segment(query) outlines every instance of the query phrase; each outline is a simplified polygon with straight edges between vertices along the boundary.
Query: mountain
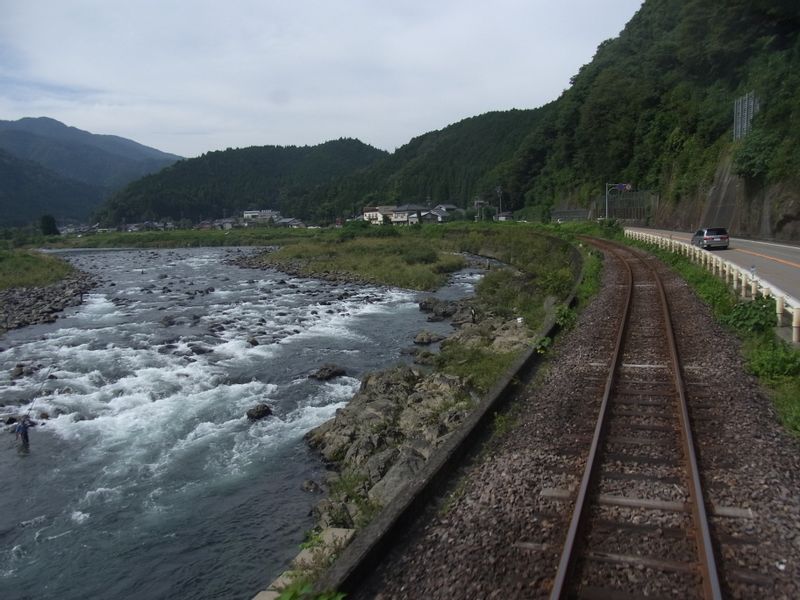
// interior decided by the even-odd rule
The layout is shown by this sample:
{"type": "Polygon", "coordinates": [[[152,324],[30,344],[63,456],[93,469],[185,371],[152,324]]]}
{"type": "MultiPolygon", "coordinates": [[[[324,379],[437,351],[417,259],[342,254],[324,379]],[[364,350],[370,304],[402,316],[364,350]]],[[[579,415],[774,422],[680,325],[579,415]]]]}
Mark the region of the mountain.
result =
{"type": "Polygon", "coordinates": [[[195,219],[228,216],[244,209],[271,208],[296,217],[315,222],[331,222],[337,218],[359,214],[364,204],[385,204],[410,202],[455,203],[465,207],[481,190],[493,190],[503,180],[502,167],[544,112],[531,110],[511,110],[474,117],[415,138],[391,154],[377,150],[356,140],[339,140],[312,147],[256,147],[208,153],[198,158],[183,161],[163,171],[131,184],[108,202],[104,219],[110,224],[164,217],[195,219]]]}
{"type": "Polygon", "coordinates": [[[585,205],[603,195],[607,182],[630,182],[635,189],[652,191],[660,200],[653,218],[668,226],[685,228],[712,217],[745,234],[800,238],[800,113],[796,108],[800,90],[800,13],[795,1],[737,0],[646,0],[618,37],[601,43],[592,59],[571,80],[571,85],[557,100],[537,109],[484,114],[416,138],[372,170],[319,192],[315,202],[335,202],[342,213],[355,203],[378,204],[411,201],[450,202],[467,208],[475,196],[494,203],[501,187],[503,208],[517,211],[529,218],[546,218],[555,205],[585,205]],[[749,136],[733,141],[734,100],[753,91],[760,102],[749,136]]]}
{"type": "Polygon", "coordinates": [[[311,191],[312,198],[306,202],[311,207],[330,205],[344,211],[355,205],[360,210],[362,205],[379,204],[419,203],[428,204],[451,203],[463,207],[469,207],[476,196],[495,197],[497,187],[507,181],[507,168],[520,144],[546,113],[547,109],[499,111],[465,119],[442,129],[416,137],[369,170],[311,191]]]}
{"type": "Polygon", "coordinates": [[[0,121],[0,149],[22,159],[35,162],[58,174],[102,189],[107,192],[118,189],[126,184],[147,174],[155,172],[177,161],[180,157],[157,150],[118,136],[93,134],[45,117],[35,118],[25,118],[15,121],[0,121]]]}
{"type": "Polygon", "coordinates": [[[387,153],[353,139],[340,139],[313,146],[261,146],[210,152],[196,158],[181,161],[157,173],[135,181],[113,196],[99,213],[104,222],[114,224],[160,218],[200,220],[234,215],[246,209],[274,209],[294,217],[305,217],[295,199],[307,197],[313,188],[366,168],[385,157],[387,153]]]}
{"type": "MultiPolygon", "coordinates": [[[[602,42],[592,59],[572,77],[570,86],[559,98],[541,108],[486,113],[415,138],[393,153],[322,178],[308,179],[308,171],[288,179],[260,173],[248,160],[207,155],[208,168],[190,168],[195,179],[175,177],[174,168],[198,164],[188,160],[131,186],[115,197],[112,214],[140,219],[146,206],[152,215],[215,216],[235,208],[267,206],[301,218],[323,222],[358,212],[363,205],[413,202],[448,203],[468,207],[476,197],[488,201],[502,200],[503,208],[531,218],[547,219],[552,207],[585,205],[602,196],[608,182],[624,182],[659,199],[651,214],[652,224],[681,228],[696,227],[710,220],[739,234],[800,239],[800,55],[800,12],[796,0],[646,0],[618,37],[602,42]],[[733,140],[734,100],[754,92],[759,108],[752,120],[752,131],[741,139],[733,140]],[[218,159],[231,169],[210,168],[218,159]]],[[[249,149],[269,162],[278,156],[249,149]]]]}
{"type": "Polygon", "coordinates": [[[63,177],[33,162],[22,160],[0,149],[0,226],[5,227],[25,226],[47,214],[54,216],[58,222],[84,219],[102,202],[102,192],[99,188],[77,181],[63,177]]]}

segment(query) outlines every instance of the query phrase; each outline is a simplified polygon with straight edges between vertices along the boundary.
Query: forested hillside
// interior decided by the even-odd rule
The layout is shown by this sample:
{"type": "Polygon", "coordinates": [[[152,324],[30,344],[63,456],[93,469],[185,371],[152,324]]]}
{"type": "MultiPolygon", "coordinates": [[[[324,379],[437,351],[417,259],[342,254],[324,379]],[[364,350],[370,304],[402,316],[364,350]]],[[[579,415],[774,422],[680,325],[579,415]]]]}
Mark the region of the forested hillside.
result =
{"type": "Polygon", "coordinates": [[[384,157],[386,153],[353,139],[341,139],[310,147],[294,147],[265,146],[210,152],[196,158],[181,161],[156,174],[145,177],[131,184],[110,199],[99,214],[104,223],[114,224],[160,218],[199,220],[232,216],[248,209],[276,209],[290,216],[307,218],[304,202],[314,187],[364,169],[384,157]]]}
{"type": "Polygon", "coordinates": [[[573,78],[573,84],[555,104],[555,110],[536,127],[517,153],[509,183],[516,208],[526,205],[546,208],[568,197],[585,200],[604,191],[604,182],[627,181],[640,188],[657,190],[667,200],[674,203],[709,186],[719,160],[728,153],[733,153],[737,171],[758,185],[796,176],[800,163],[800,112],[797,108],[800,91],[800,5],[793,1],[743,0],[647,0],[619,37],[601,44],[593,60],[573,78]],[[753,90],[760,100],[761,110],[755,119],[753,133],[734,145],[732,135],[734,99],[753,90]]]}
{"type": "Polygon", "coordinates": [[[0,149],[0,227],[18,227],[27,225],[44,215],[51,215],[61,222],[86,220],[89,215],[101,202],[102,194],[100,189],[80,182],[62,177],[33,162],[21,160],[0,149]]]}
{"type": "MultiPolygon", "coordinates": [[[[142,218],[147,215],[196,218],[221,216],[243,208],[268,207],[320,223],[351,215],[365,205],[416,202],[436,204],[446,202],[466,207],[477,197],[496,200],[498,185],[502,190],[503,208],[515,210],[530,218],[546,218],[552,206],[584,204],[603,194],[606,182],[628,182],[638,189],[653,190],[673,213],[681,212],[684,204],[702,202],[720,164],[732,162],[734,172],[744,177],[748,201],[774,183],[782,182],[781,214],[772,218],[777,224],[800,220],[800,197],[800,5],[794,0],[647,0],[617,38],[602,43],[591,61],[572,77],[570,88],[548,105],[535,109],[488,113],[415,138],[389,156],[366,153],[369,159],[350,161],[338,171],[319,164],[319,174],[304,158],[299,169],[288,168],[284,160],[296,161],[304,149],[255,148],[203,155],[136,183],[115,198],[105,214],[112,220],[142,218]],[[738,142],[732,141],[734,99],[753,90],[761,104],[750,134],[738,142]]],[[[350,141],[352,151],[359,142],[350,141]]]]}
{"type": "Polygon", "coordinates": [[[306,203],[310,211],[321,216],[336,214],[343,208],[355,207],[359,210],[365,205],[415,203],[429,204],[450,203],[467,208],[474,197],[484,194],[494,195],[496,188],[508,180],[506,171],[515,151],[527,134],[546,115],[547,109],[494,112],[466,119],[437,131],[430,132],[415,138],[369,170],[348,179],[314,189],[306,203]]]}

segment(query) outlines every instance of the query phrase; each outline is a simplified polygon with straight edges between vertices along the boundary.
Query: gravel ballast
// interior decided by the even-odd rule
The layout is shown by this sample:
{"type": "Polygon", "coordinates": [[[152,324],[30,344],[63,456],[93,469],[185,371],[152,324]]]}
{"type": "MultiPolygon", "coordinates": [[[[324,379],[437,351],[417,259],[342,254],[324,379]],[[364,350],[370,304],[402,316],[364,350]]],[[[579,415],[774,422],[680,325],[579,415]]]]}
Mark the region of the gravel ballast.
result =
{"type": "MultiPolygon", "coordinates": [[[[576,389],[575,381],[604,377],[602,366],[612,345],[621,287],[618,266],[608,257],[601,292],[582,313],[575,329],[559,337],[548,361],[535,380],[526,386],[511,411],[515,426],[494,438],[451,486],[451,494],[425,512],[370,578],[350,598],[548,598],[565,534],[565,502],[552,491],[571,488],[580,476],[591,437],[596,390],[576,389]]],[[[707,503],[712,510],[711,525],[725,598],[800,598],[800,443],[783,429],[768,398],[744,368],[737,339],[715,323],[707,306],[698,300],[685,282],[662,266],[678,344],[684,363],[689,406],[707,503]]],[[[668,518],[662,535],[668,535],[668,518]]]]}

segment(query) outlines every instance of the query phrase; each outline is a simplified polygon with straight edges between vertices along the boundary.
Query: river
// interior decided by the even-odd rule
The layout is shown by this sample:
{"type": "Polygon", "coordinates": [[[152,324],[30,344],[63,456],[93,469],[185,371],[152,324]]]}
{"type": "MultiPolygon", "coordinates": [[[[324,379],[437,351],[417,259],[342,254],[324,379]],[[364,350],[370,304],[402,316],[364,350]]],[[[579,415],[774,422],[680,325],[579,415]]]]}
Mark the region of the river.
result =
{"type": "MultiPolygon", "coordinates": [[[[398,363],[420,329],[449,333],[448,323],[428,323],[416,304],[422,295],[404,290],[332,283],[287,276],[277,271],[242,269],[224,263],[242,249],[75,251],[62,254],[77,267],[98,276],[101,284],[53,324],[31,326],[0,335],[0,415],[29,410],[40,424],[30,430],[30,453],[19,452],[9,427],[0,440],[0,599],[250,599],[287,566],[312,523],[310,510],[319,497],[301,489],[303,480],[320,478],[324,467],[302,442],[304,433],[331,417],[355,392],[364,373],[398,363]],[[347,375],[325,383],[307,377],[325,362],[345,367],[347,375]],[[250,423],[245,411],[263,401],[272,406],[274,416],[250,423]],[[18,378],[11,376],[19,363],[30,372],[18,378]]],[[[480,273],[465,269],[439,295],[451,297],[470,294],[480,273]]]]}

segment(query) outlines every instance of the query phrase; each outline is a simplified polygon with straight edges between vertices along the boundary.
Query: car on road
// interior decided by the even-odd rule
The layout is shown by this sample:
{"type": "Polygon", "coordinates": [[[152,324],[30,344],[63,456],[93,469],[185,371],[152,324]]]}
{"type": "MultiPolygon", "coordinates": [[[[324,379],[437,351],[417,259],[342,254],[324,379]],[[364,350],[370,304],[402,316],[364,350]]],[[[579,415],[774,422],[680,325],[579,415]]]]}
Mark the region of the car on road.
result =
{"type": "Polygon", "coordinates": [[[691,244],[706,249],[727,249],[729,246],[729,236],[726,228],[716,227],[700,228],[695,232],[691,239],[691,244]]]}

